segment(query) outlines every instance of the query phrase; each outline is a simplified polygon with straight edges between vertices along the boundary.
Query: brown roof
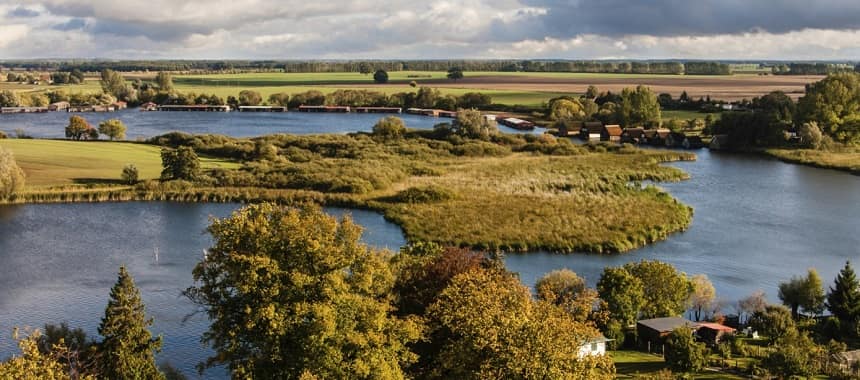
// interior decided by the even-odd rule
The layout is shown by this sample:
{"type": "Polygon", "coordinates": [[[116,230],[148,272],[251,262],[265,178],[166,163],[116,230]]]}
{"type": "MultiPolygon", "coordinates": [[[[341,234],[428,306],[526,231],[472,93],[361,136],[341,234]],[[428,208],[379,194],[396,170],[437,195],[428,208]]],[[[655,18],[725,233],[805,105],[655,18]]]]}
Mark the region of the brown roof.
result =
{"type": "Polygon", "coordinates": [[[717,331],[731,332],[730,333],[735,331],[735,329],[718,323],[704,322],[698,322],[697,324],[699,327],[717,331]]]}
{"type": "Polygon", "coordinates": [[[592,121],[590,122],[586,122],[584,123],[584,127],[587,128],[597,127],[599,128],[603,126],[602,122],[596,121],[592,121]]]}
{"type": "Polygon", "coordinates": [[[618,125],[607,125],[603,127],[609,135],[612,136],[621,136],[623,132],[622,128],[618,125]]]}
{"type": "Polygon", "coordinates": [[[645,132],[644,128],[640,127],[635,127],[637,128],[628,128],[624,129],[624,133],[631,137],[636,138],[638,138],[642,136],[645,132]]]}

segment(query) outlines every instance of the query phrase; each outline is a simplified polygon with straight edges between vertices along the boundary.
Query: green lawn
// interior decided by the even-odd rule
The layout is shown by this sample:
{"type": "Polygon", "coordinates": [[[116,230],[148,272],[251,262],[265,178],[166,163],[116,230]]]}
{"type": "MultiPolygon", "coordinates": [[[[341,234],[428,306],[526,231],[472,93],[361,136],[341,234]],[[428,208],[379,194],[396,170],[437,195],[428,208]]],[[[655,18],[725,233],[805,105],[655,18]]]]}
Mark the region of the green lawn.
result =
{"type": "MultiPolygon", "coordinates": [[[[159,178],[161,170],[160,148],[149,145],[121,142],[97,142],[50,140],[7,139],[0,141],[0,146],[9,149],[14,153],[16,160],[25,172],[28,187],[39,187],[74,184],[111,182],[118,180],[123,167],[128,164],[134,164],[139,170],[141,179],[159,178]]],[[[238,163],[218,159],[200,158],[204,168],[222,167],[233,168],[239,167],[238,163]]]]}
{"type": "MultiPolygon", "coordinates": [[[[617,375],[616,377],[620,379],[628,379],[633,378],[637,374],[641,375],[652,374],[666,368],[664,360],[661,356],[638,351],[621,350],[619,351],[612,351],[609,353],[612,357],[615,363],[617,375]]],[[[707,370],[693,375],[693,378],[699,380],[710,380],[725,379],[732,380],[745,378],[728,373],[707,370]]]]}
{"type": "MultiPolygon", "coordinates": [[[[662,119],[665,120],[673,119],[684,120],[684,121],[692,119],[704,119],[710,114],[695,111],[683,110],[661,110],[662,119]]],[[[717,121],[721,117],[721,113],[711,113],[712,117],[717,121]]]]}

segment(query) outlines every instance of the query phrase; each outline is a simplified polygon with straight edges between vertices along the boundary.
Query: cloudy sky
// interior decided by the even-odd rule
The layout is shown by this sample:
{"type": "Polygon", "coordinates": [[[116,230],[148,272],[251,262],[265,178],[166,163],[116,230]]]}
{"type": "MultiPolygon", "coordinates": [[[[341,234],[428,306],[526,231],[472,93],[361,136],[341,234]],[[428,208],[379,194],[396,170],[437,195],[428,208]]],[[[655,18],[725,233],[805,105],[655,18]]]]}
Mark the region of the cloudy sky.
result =
{"type": "Polygon", "coordinates": [[[0,59],[29,58],[116,58],[253,59],[518,58],[629,59],[692,58],[701,59],[860,59],[860,1],[854,0],[503,0],[402,1],[394,0],[207,0],[152,0],[140,1],[96,0],[0,0],[0,59]]]}

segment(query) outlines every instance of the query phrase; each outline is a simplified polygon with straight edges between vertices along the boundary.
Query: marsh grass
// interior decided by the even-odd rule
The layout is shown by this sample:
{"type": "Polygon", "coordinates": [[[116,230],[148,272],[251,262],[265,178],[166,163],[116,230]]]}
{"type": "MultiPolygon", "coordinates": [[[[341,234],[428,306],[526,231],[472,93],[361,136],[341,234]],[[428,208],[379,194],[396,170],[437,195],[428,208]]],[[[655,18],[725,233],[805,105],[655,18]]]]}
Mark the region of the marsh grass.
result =
{"type": "Polygon", "coordinates": [[[860,175],[860,148],[845,148],[839,150],[831,151],[823,150],[801,149],[772,149],[766,150],[766,153],[783,161],[793,163],[823,168],[845,171],[852,173],[856,175],[860,175]]]}

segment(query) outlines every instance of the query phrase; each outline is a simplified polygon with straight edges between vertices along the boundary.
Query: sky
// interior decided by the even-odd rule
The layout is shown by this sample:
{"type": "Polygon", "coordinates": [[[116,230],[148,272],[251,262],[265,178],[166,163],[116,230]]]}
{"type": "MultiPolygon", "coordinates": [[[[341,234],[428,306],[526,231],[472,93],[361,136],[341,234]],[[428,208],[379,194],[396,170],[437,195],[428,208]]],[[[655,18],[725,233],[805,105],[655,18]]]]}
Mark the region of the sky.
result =
{"type": "Polygon", "coordinates": [[[141,1],[97,0],[41,0],[19,1],[0,0],[0,59],[55,58],[160,59],[438,59],[461,58],[488,59],[641,59],[860,60],[860,0],[627,0],[440,0],[410,1],[386,0],[151,0],[141,1]]]}

